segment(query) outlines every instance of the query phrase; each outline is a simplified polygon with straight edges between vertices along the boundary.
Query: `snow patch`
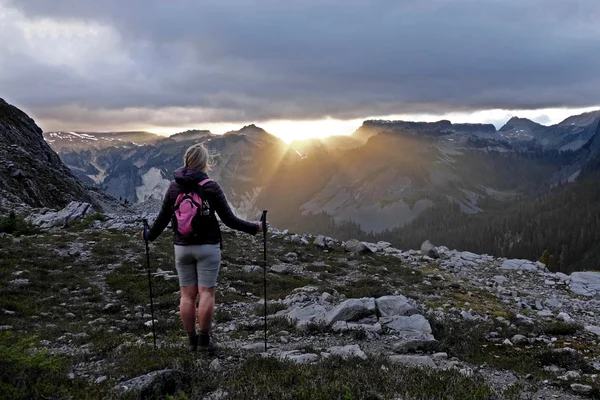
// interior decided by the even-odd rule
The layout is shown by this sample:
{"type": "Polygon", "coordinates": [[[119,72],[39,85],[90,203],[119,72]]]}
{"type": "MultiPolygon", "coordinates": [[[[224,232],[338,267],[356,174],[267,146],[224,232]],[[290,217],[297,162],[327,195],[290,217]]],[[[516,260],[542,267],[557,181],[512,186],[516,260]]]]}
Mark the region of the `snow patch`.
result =
{"type": "Polygon", "coordinates": [[[138,203],[140,203],[150,199],[162,199],[170,184],[169,180],[165,179],[163,173],[160,169],[153,167],[148,170],[142,177],[142,185],[136,187],[136,198],[138,203]]]}

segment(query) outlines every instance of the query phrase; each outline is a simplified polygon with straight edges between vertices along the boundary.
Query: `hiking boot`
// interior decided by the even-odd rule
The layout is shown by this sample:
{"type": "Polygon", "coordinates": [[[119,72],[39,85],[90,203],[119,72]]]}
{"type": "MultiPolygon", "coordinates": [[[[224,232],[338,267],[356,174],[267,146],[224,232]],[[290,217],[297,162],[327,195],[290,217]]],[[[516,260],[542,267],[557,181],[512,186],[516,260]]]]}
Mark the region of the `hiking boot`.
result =
{"type": "Polygon", "coordinates": [[[216,355],[218,348],[213,342],[210,342],[208,345],[204,346],[198,346],[198,351],[204,353],[205,353],[210,356],[212,356],[216,355]]]}
{"type": "Polygon", "coordinates": [[[199,336],[197,337],[199,338],[198,343],[198,350],[202,352],[204,352],[211,356],[215,354],[217,350],[217,346],[210,340],[210,336],[208,333],[200,332],[199,336]]]}
{"type": "Polygon", "coordinates": [[[199,339],[199,335],[195,334],[196,335],[189,336],[188,339],[188,348],[190,352],[196,352],[198,348],[199,339]]]}

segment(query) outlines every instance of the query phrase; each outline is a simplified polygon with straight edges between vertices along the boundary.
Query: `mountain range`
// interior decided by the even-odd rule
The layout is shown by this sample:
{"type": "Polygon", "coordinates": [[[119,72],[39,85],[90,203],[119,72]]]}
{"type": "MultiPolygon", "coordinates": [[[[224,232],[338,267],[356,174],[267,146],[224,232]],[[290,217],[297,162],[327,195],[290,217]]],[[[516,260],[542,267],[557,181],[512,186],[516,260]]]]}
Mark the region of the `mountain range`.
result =
{"type": "Polygon", "coordinates": [[[296,142],[289,145],[253,124],[220,136],[204,130],[193,130],[165,137],[145,132],[47,132],[43,136],[74,174],[85,183],[98,185],[109,194],[132,203],[142,202],[151,198],[160,199],[186,148],[194,142],[201,141],[220,154],[212,176],[221,181],[237,211],[247,218],[266,205],[278,212],[274,218],[296,227],[294,221],[310,215],[325,213],[337,222],[354,221],[366,232],[379,232],[404,225],[443,199],[456,203],[464,214],[476,214],[486,211],[486,203],[542,191],[560,182],[574,180],[588,161],[583,155],[592,144],[600,119],[600,111],[568,118],[559,124],[547,127],[526,119],[513,117],[498,131],[492,124],[455,124],[445,120],[431,123],[398,121],[368,120],[352,135],[296,142]]]}
{"type": "Polygon", "coordinates": [[[1,128],[4,156],[0,172],[2,201],[26,203],[34,207],[61,207],[73,198],[93,202],[101,208],[101,191],[130,204],[148,202],[149,209],[161,198],[187,147],[201,141],[218,154],[211,176],[220,182],[238,215],[254,219],[262,208],[268,208],[273,225],[298,231],[323,233],[342,238],[385,239],[402,248],[414,247],[426,239],[481,253],[537,259],[547,249],[557,268],[597,268],[600,258],[600,220],[600,199],[598,173],[600,169],[600,112],[588,113],[568,118],[559,124],[547,127],[526,119],[512,118],[499,130],[488,124],[453,124],[449,120],[432,123],[367,120],[351,135],[286,143],[253,124],[220,136],[200,129],[165,137],[147,132],[49,132],[42,133],[32,120],[16,108],[2,103],[1,128]]]}

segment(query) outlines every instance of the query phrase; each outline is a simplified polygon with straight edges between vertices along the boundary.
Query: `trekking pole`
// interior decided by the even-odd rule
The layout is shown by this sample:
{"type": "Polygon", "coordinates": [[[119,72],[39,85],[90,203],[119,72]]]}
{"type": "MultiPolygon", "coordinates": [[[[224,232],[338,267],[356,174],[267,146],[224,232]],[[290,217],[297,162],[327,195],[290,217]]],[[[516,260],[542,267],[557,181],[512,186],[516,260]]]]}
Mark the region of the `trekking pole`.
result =
{"type": "Polygon", "coordinates": [[[147,232],[149,231],[149,227],[148,220],[144,219],[143,221],[144,225],[144,238],[146,250],[147,267],[149,286],[150,302],[151,308],[152,328],[153,338],[154,350],[156,350],[156,338],[154,316],[153,302],[152,285],[150,268],[150,264],[149,243],[147,237],[147,232]]]}
{"type": "Polygon", "coordinates": [[[264,348],[267,353],[267,283],[266,279],[267,259],[267,210],[264,210],[261,217],[261,221],[263,234],[263,238],[264,256],[263,261],[264,265],[263,272],[264,294],[264,348]]]}

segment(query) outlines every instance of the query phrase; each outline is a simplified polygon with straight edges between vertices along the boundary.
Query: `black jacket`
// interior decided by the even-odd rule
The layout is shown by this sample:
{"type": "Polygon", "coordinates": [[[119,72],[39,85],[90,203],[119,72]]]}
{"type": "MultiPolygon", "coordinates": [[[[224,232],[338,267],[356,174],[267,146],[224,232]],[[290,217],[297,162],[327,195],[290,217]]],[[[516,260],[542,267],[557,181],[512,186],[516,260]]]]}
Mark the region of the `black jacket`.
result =
{"type": "MultiPolygon", "coordinates": [[[[221,243],[221,234],[219,224],[215,212],[224,224],[233,229],[241,231],[254,235],[258,232],[259,225],[236,217],[229,206],[225,195],[219,184],[213,181],[203,184],[203,199],[209,202],[210,217],[205,229],[200,232],[196,232],[192,238],[183,238],[174,232],[174,245],[185,245],[217,244],[221,243]]],[[[175,201],[180,193],[188,191],[202,181],[208,178],[207,174],[201,171],[185,167],[177,170],[174,175],[175,179],[170,185],[164,198],[161,210],[149,233],[149,240],[154,241],[164,230],[171,220],[175,218],[174,211],[175,201]]]]}

